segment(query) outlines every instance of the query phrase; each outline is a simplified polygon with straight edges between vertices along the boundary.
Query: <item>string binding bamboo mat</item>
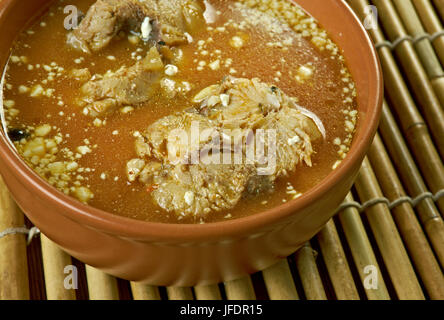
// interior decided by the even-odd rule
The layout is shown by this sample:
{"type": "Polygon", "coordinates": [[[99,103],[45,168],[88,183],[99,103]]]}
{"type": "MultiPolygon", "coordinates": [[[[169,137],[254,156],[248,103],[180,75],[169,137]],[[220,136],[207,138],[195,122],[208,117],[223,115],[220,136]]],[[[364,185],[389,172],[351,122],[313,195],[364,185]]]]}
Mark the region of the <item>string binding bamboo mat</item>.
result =
{"type": "Polygon", "coordinates": [[[264,271],[245,278],[217,285],[188,288],[169,287],[163,288],[143,285],[114,278],[71,258],[29,223],[17,207],[0,178],[0,299],[310,299],[444,299],[444,115],[444,0],[360,0],[347,0],[363,22],[367,16],[369,4],[378,8],[378,28],[368,30],[377,48],[384,74],[386,96],[379,130],[354,186],[335,216],[322,231],[293,255],[264,271]],[[66,290],[63,285],[66,276],[64,268],[70,264],[78,268],[78,290],[66,290]]]}

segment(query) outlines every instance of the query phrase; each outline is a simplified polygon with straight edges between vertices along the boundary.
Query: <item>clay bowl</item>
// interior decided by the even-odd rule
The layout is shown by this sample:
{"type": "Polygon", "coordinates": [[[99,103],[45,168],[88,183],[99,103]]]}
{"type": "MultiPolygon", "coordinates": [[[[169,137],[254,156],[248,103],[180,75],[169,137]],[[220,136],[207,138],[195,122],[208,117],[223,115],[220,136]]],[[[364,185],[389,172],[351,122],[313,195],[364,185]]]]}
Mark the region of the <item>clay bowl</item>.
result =
{"type": "MultiPolygon", "coordinates": [[[[298,199],[253,216],[225,222],[202,225],[179,225],[142,222],[113,215],[82,204],[62,194],[41,179],[24,163],[5,137],[4,131],[0,133],[0,171],[13,196],[30,220],[46,235],[70,254],[80,260],[113,275],[129,280],[140,281],[155,285],[179,285],[184,286],[213,283],[233,279],[265,268],[296,251],[302,244],[316,234],[332,216],[351,187],[376,131],[380,114],[383,93],[381,72],[376,53],[370,39],[357,18],[344,1],[336,0],[298,0],[299,4],[315,17],[329,32],[334,41],[342,48],[357,86],[360,119],[352,148],[340,167],[333,172],[314,188],[298,199]]],[[[2,0],[0,4],[0,64],[2,70],[8,58],[10,47],[15,37],[28,20],[49,4],[51,0],[39,0],[27,1],[25,7],[20,0],[2,0]]]]}

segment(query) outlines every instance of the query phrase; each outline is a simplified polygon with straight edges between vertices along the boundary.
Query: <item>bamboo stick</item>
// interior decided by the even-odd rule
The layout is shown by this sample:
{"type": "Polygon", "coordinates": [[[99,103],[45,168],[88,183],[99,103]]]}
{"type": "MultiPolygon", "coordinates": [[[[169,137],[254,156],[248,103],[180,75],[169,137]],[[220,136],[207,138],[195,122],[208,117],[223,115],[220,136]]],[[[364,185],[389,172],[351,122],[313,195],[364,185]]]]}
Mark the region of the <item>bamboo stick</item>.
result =
{"type": "Polygon", "coordinates": [[[132,282],[130,284],[133,297],[134,300],[161,300],[158,288],[154,286],[145,285],[140,283],[132,282]]]}
{"type": "Polygon", "coordinates": [[[441,159],[434,145],[430,136],[429,131],[421,115],[417,112],[416,108],[406,87],[400,85],[402,81],[402,76],[397,72],[392,75],[391,71],[395,72],[397,68],[389,50],[386,48],[380,50],[381,55],[386,58],[390,56],[392,60],[382,59],[381,60],[385,70],[390,69],[389,73],[385,71],[386,91],[392,102],[391,106],[396,110],[397,118],[399,119],[403,129],[403,135],[409,144],[412,151],[424,177],[431,190],[435,193],[444,187],[444,167],[441,159]]]}
{"type": "Polygon", "coordinates": [[[167,287],[167,292],[169,300],[192,300],[194,299],[192,289],[189,287],[167,287]]]}
{"type": "MultiPolygon", "coordinates": [[[[414,155],[424,177],[432,192],[437,192],[444,187],[444,167],[440,157],[433,143],[427,127],[413,100],[389,48],[383,47],[378,50],[384,75],[384,81],[387,94],[392,102],[392,106],[396,112],[405,137],[414,155]]],[[[353,8],[361,17],[365,17],[365,9],[368,4],[368,0],[348,0],[353,8]]],[[[375,43],[382,43],[385,39],[380,29],[373,29],[369,31],[375,43]]],[[[440,208],[444,208],[444,199],[437,204],[441,203],[440,208]]],[[[444,148],[444,144],[440,143],[441,148],[444,148]]]]}
{"type": "MultiPolygon", "coordinates": [[[[358,270],[362,283],[365,284],[365,280],[369,275],[366,271],[368,267],[374,267],[377,271],[377,287],[364,286],[367,298],[370,300],[389,300],[390,296],[388,292],[372,247],[367,235],[359,213],[355,208],[349,208],[339,213],[338,217],[341,224],[355,263],[356,267],[358,270]]],[[[354,202],[353,196],[349,193],[346,198],[345,202],[354,202]]]]}
{"type": "MultiPolygon", "coordinates": [[[[424,234],[412,208],[409,203],[404,203],[392,209],[393,216],[415,266],[429,295],[432,299],[436,299],[440,300],[444,299],[444,276],[425,235],[424,234]]],[[[407,196],[398,178],[380,137],[377,134],[369,153],[369,158],[384,195],[391,201],[407,196]]],[[[441,217],[437,214],[436,218],[442,221],[441,217]]]]}
{"type": "Polygon", "coordinates": [[[255,300],[256,296],[250,275],[246,277],[230,281],[224,282],[226,294],[228,300],[255,300]]]}
{"type": "Polygon", "coordinates": [[[359,300],[359,295],[357,290],[341,243],[333,220],[331,219],[322,230],[318,233],[317,238],[331,280],[337,297],[340,300],[359,300]]]}
{"type": "MultiPolygon", "coordinates": [[[[415,43],[414,46],[422,64],[429,78],[436,95],[441,105],[444,106],[444,72],[436,54],[429,39],[426,38],[415,43]]],[[[400,16],[409,34],[413,37],[424,35],[426,32],[416,11],[411,1],[412,0],[391,0],[393,1],[400,16]]]]}
{"type": "Polygon", "coordinates": [[[317,254],[311,247],[310,243],[307,242],[303,247],[296,252],[295,257],[296,264],[300,277],[306,298],[309,300],[327,300],[327,298],[324,287],[322,283],[318,269],[315,260],[317,254]]]}
{"type": "MultiPolygon", "coordinates": [[[[427,188],[419,171],[416,166],[407,146],[393,116],[390,111],[388,105],[384,102],[379,130],[388,151],[402,181],[410,196],[415,197],[427,191],[427,188]]],[[[430,240],[440,262],[442,267],[444,267],[444,247],[443,243],[444,235],[444,224],[442,219],[436,219],[439,213],[432,199],[428,198],[420,202],[416,208],[422,225],[430,240]]]]}
{"type": "MultiPolygon", "coordinates": [[[[432,35],[439,32],[443,30],[443,26],[436,13],[430,0],[413,0],[413,3],[419,16],[421,19],[421,21],[428,33],[432,35]]],[[[440,60],[442,66],[444,66],[444,36],[440,36],[433,41],[433,45],[438,56],[440,60]]]]}
{"type": "Polygon", "coordinates": [[[99,270],[88,265],[86,265],[86,273],[88,286],[89,298],[91,300],[118,300],[119,296],[117,282],[115,278],[99,270]]]}
{"type": "Polygon", "coordinates": [[[195,286],[194,290],[196,297],[197,300],[221,300],[221,296],[220,291],[218,285],[207,285],[205,286],[195,286]]]}
{"type": "MultiPolygon", "coordinates": [[[[396,47],[395,51],[409,81],[413,92],[420,103],[421,110],[427,122],[442,157],[444,158],[444,144],[441,142],[444,141],[444,111],[428,79],[427,75],[418,58],[411,42],[407,41],[403,41],[396,47]]],[[[394,41],[399,38],[407,36],[406,32],[391,1],[377,0],[372,0],[378,9],[384,29],[390,40],[394,41]]]]}
{"type": "MultiPolygon", "coordinates": [[[[408,33],[413,37],[424,35],[426,32],[411,0],[392,0],[401,19],[408,33]]],[[[444,73],[442,68],[429,39],[426,38],[415,43],[414,45],[420,59],[430,79],[444,76],[444,73]]]]}
{"type": "MultiPolygon", "coordinates": [[[[400,300],[409,299],[424,299],[424,296],[410,261],[390,212],[385,204],[378,204],[371,207],[366,210],[366,215],[373,233],[398,296],[400,300]]],[[[382,193],[379,186],[370,164],[366,157],[355,184],[356,189],[359,195],[361,203],[365,202],[369,200],[382,197],[382,193]]]]}
{"type": "Polygon", "coordinates": [[[64,285],[65,278],[67,275],[63,272],[66,266],[72,265],[71,257],[63,251],[54,243],[49,239],[45,235],[41,234],[41,244],[43,265],[47,300],[76,300],[76,294],[75,289],[66,289],[64,285]]]}
{"type": "Polygon", "coordinates": [[[437,9],[440,14],[441,18],[441,20],[444,20],[444,0],[433,0],[435,5],[437,9]]]}
{"type": "Polygon", "coordinates": [[[272,300],[298,300],[299,298],[293,278],[290,269],[288,262],[285,258],[274,265],[268,268],[262,272],[269,298],[272,300]]]}
{"type": "MultiPolygon", "coordinates": [[[[26,237],[22,234],[9,234],[0,239],[0,300],[20,300],[29,299],[29,290],[28,273],[26,249],[26,237]]],[[[24,216],[11,197],[7,188],[1,176],[0,177],[0,233],[11,228],[17,228],[24,227],[24,216]]]]}

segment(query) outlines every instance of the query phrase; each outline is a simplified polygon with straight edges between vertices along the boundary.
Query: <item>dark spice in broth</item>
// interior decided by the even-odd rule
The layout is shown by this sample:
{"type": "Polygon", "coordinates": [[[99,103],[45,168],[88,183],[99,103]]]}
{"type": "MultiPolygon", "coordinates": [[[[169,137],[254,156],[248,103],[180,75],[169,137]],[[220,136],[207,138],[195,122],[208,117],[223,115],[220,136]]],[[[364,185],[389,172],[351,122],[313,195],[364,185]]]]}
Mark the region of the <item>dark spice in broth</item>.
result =
{"type": "MultiPolygon", "coordinates": [[[[91,78],[111,75],[123,66],[128,68],[143,60],[154,43],[142,40],[142,35],[123,30],[100,50],[89,53],[73,48],[66,40],[68,32],[64,27],[66,15],[63,11],[69,1],[56,1],[43,16],[37,18],[16,40],[4,75],[3,90],[4,120],[11,140],[28,164],[50,183],[61,191],[95,207],[115,214],[141,220],[170,223],[206,223],[252,215],[296,198],[317,184],[339,165],[349,151],[357,120],[356,89],[340,50],[316,21],[297,6],[285,0],[242,0],[238,1],[211,0],[200,3],[214,8],[212,21],[194,31],[187,43],[172,46],[175,62],[163,65],[162,74],[153,84],[153,94],[143,103],[113,105],[114,112],[96,115],[79,103],[82,85],[91,78]],[[293,172],[277,178],[272,192],[262,192],[254,196],[243,197],[232,209],[210,210],[204,216],[182,215],[163,209],[149,194],[159,187],[129,180],[126,165],[129,160],[139,158],[135,148],[135,141],[148,127],[160,119],[191,108],[193,99],[203,88],[219,83],[228,77],[250,79],[257,78],[263,83],[271,84],[271,94],[283,93],[287,96],[296,98],[298,105],[314,113],[324,124],[326,137],[312,141],[311,167],[301,161],[293,172]],[[173,93],[163,87],[174,86],[173,93]]],[[[74,3],[81,12],[87,12],[95,0],[79,0],[74,3]]],[[[168,45],[160,39],[156,44],[160,53],[168,45]]]]}

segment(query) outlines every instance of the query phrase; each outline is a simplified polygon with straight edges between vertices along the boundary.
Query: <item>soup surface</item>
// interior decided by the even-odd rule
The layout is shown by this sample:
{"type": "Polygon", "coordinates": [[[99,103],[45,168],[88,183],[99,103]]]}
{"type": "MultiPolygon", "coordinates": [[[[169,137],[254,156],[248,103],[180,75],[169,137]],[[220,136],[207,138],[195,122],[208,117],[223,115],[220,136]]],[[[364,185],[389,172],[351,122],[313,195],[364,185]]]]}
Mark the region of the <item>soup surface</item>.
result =
{"type": "Polygon", "coordinates": [[[97,208],[119,215],[142,220],[171,223],[205,223],[237,218],[260,212],[296,198],[317,184],[339,165],[349,151],[357,121],[356,89],[340,50],[315,20],[296,5],[284,0],[247,0],[169,1],[182,8],[172,17],[165,8],[135,8],[132,0],[92,0],[64,1],[58,0],[19,35],[11,52],[11,56],[3,77],[3,124],[18,151],[33,169],[59,190],[97,208]],[[242,122],[238,127],[243,129],[276,128],[278,141],[289,125],[299,133],[285,140],[288,146],[277,144],[278,171],[273,171],[273,178],[264,179],[256,173],[252,174],[257,165],[227,166],[222,170],[204,165],[195,168],[205,181],[191,191],[183,189],[186,184],[174,174],[184,172],[193,180],[190,185],[197,179],[189,165],[169,162],[161,158],[171,151],[171,145],[157,145],[160,155],[156,155],[154,146],[161,132],[185,126],[184,117],[216,121],[219,131],[226,123],[227,113],[240,98],[250,117],[259,117],[256,122],[242,122]],[[147,170],[156,166],[162,167],[154,178],[147,176],[147,170]],[[118,9],[110,16],[100,7],[93,13],[94,6],[118,9]],[[257,90],[243,101],[242,94],[252,89],[257,90]],[[79,26],[74,31],[66,29],[77,22],[79,26]],[[140,146],[149,148],[149,152],[140,152],[140,146]],[[291,164],[280,166],[285,159],[291,164]],[[200,194],[203,187],[209,195],[200,194]],[[112,16],[118,19],[107,21],[112,16]]]}

